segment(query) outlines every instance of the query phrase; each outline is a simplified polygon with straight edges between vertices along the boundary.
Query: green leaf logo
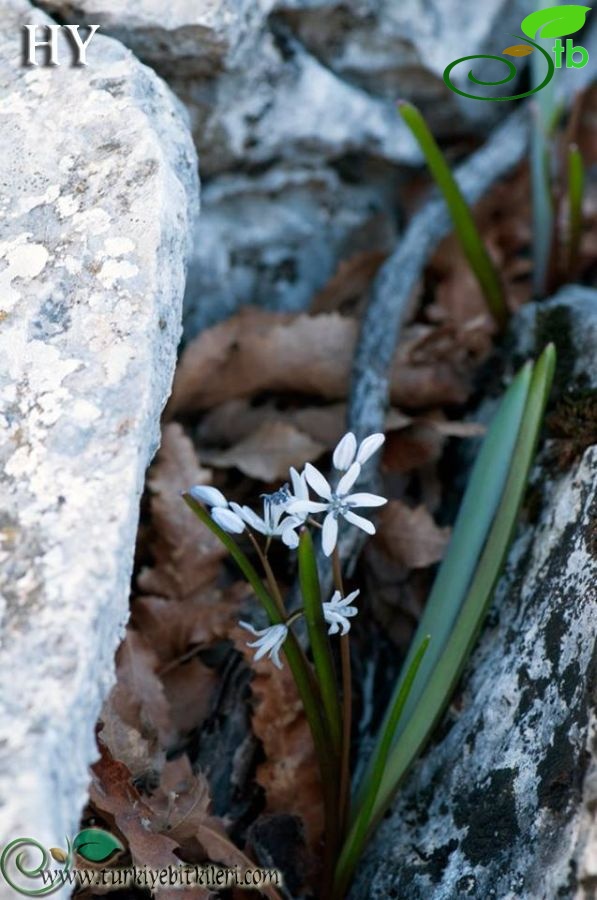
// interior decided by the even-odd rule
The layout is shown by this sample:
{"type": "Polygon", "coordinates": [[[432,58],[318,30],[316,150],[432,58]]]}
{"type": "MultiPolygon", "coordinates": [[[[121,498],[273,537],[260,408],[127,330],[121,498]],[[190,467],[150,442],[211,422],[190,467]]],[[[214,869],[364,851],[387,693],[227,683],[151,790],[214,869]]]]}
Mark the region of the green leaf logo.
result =
{"type": "Polygon", "coordinates": [[[530,38],[557,38],[575,33],[583,27],[587,13],[591,8],[586,6],[576,5],[561,5],[534,12],[525,17],[521,24],[522,31],[530,38]]]}
{"type": "Polygon", "coordinates": [[[102,862],[108,859],[114,852],[123,850],[124,848],[120,841],[110,833],[101,829],[95,828],[81,830],[75,837],[73,844],[74,851],[84,859],[93,862],[102,862]]]}

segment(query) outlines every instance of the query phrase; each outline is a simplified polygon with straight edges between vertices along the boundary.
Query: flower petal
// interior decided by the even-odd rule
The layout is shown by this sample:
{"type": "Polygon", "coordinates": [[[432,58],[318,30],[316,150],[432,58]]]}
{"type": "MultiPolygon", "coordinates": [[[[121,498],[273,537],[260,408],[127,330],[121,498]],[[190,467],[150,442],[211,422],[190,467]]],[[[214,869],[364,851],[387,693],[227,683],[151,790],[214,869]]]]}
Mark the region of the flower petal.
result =
{"type": "Polygon", "coordinates": [[[309,495],[304,472],[299,474],[295,468],[291,467],[289,471],[292,485],[293,498],[301,500],[307,500],[309,495]]]}
{"type": "Polygon", "coordinates": [[[266,534],[266,528],[264,520],[259,517],[254,511],[247,506],[241,506],[237,503],[231,500],[230,504],[230,508],[248,525],[262,534],[266,534]]]}
{"type": "Polygon", "coordinates": [[[381,506],[387,503],[387,499],[379,495],[363,492],[349,495],[345,501],[350,507],[374,507],[381,506]]]}
{"type": "Polygon", "coordinates": [[[319,496],[327,500],[331,500],[331,488],[328,482],[322,474],[312,464],[307,463],[305,467],[305,476],[308,483],[319,496]]]}
{"type": "Polygon", "coordinates": [[[357,452],[356,461],[363,465],[381,446],[385,440],[385,435],[382,433],[376,433],[369,436],[362,441],[357,452]]]}
{"type": "Polygon", "coordinates": [[[238,514],[229,509],[220,507],[213,507],[211,514],[212,518],[220,528],[229,533],[241,534],[245,529],[245,524],[238,514]]]}
{"type": "Polygon", "coordinates": [[[344,598],[345,602],[348,604],[352,603],[360,594],[360,589],[356,589],[349,594],[344,598]]]}
{"type": "Polygon", "coordinates": [[[328,504],[314,501],[304,500],[297,500],[290,503],[287,509],[287,512],[292,515],[297,515],[322,512],[328,509],[328,504]]]}
{"type": "Polygon", "coordinates": [[[254,626],[247,622],[240,620],[238,624],[243,628],[249,631],[254,635],[258,637],[262,635],[263,631],[254,629],[254,626]]]}
{"type": "Polygon", "coordinates": [[[340,480],[337,487],[336,492],[340,497],[345,496],[351,489],[358,478],[361,470],[361,464],[354,462],[340,480]]]}
{"type": "Polygon", "coordinates": [[[376,531],[375,526],[367,519],[357,514],[350,511],[343,513],[344,518],[350,523],[360,528],[369,534],[373,535],[376,531]]]}
{"type": "Polygon", "coordinates": [[[336,518],[332,513],[328,513],[324,520],[322,532],[322,546],[324,554],[328,557],[332,554],[337,543],[338,529],[338,522],[336,518]]]}
{"type": "Polygon", "coordinates": [[[282,532],[281,538],[284,544],[291,549],[296,549],[299,544],[299,538],[294,529],[295,526],[290,526],[282,532]]]}
{"type": "Polygon", "coordinates": [[[349,469],[354,460],[357,448],[357,443],[355,435],[351,432],[347,432],[339,442],[336,447],[333,454],[333,464],[336,469],[343,472],[349,469]]]}
{"type": "Polygon", "coordinates": [[[188,491],[191,497],[199,502],[211,507],[220,507],[227,508],[228,502],[222,492],[214,487],[206,485],[195,485],[188,491]]]}

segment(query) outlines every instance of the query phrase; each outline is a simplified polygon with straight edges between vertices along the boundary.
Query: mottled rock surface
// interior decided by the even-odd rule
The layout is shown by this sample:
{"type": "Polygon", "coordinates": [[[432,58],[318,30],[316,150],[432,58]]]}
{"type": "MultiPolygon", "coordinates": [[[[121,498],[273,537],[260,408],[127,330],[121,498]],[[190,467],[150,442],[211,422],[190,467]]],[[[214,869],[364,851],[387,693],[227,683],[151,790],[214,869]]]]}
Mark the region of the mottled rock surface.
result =
{"type": "Polygon", "coordinates": [[[96,755],[94,728],[102,701],[113,681],[113,661],[126,617],[140,496],[146,467],[158,444],[160,412],[169,392],[178,340],[188,238],[198,201],[197,161],[182,109],[167,87],[116,41],[96,34],[88,50],[88,68],[71,68],[66,44],[59,46],[66,64],[54,69],[21,67],[21,26],[28,21],[48,21],[25,2],[0,3],[3,23],[0,39],[0,167],[2,174],[0,265],[0,787],[1,843],[20,836],[35,837],[47,846],[63,846],[65,837],[75,833],[87,790],[89,765],[96,755]]]}
{"type": "Polygon", "coordinates": [[[222,176],[205,187],[202,196],[202,213],[196,229],[193,258],[188,275],[185,332],[193,334],[231,314],[244,304],[254,304],[277,310],[294,311],[306,308],[318,291],[335,272],[338,261],[362,254],[390,251],[394,245],[396,232],[393,213],[387,190],[375,185],[346,184],[333,169],[276,169],[259,176],[222,176]]]}
{"type": "MultiPolygon", "coordinates": [[[[387,819],[383,822],[361,866],[350,897],[368,899],[398,897],[402,900],[544,900],[594,898],[597,873],[595,805],[597,801],[597,768],[595,718],[595,637],[597,630],[597,446],[582,447],[588,433],[582,426],[576,435],[550,438],[544,445],[532,479],[531,497],[483,634],[466,670],[459,694],[444,718],[433,744],[413,770],[387,819]]],[[[532,352],[552,338],[559,346],[559,363],[554,395],[557,416],[597,399],[597,292],[573,286],[546,303],[525,307],[512,331],[522,338],[514,355],[532,352]]],[[[570,413],[570,428],[579,430],[576,414],[570,413]]]]}

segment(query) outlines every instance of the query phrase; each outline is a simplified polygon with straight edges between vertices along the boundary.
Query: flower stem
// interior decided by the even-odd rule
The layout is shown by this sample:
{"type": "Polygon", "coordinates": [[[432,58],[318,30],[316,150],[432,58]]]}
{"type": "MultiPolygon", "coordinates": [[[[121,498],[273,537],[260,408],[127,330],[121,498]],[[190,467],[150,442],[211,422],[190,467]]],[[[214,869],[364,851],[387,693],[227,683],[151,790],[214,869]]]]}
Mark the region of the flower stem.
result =
{"type": "Polygon", "coordinates": [[[339,759],[341,752],[341,717],[339,699],[334,664],[324,619],[319,579],[313,543],[309,531],[305,529],[301,534],[298,553],[299,578],[311,648],[316,672],[327,719],[335,756],[339,759]]]}
{"type": "MultiPolygon", "coordinates": [[[[340,637],[341,668],[342,680],[342,747],[340,773],[339,815],[343,833],[350,814],[349,808],[350,792],[350,751],[352,716],[352,683],[350,649],[350,637],[348,633],[340,637]]],[[[332,562],[335,588],[344,596],[340,557],[336,546],[333,551],[332,562]]]]}
{"type": "MultiPolygon", "coordinates": [[[[336,761],[331,751],[328,729],[310,667],[301,646],[290,631],[283,649],[300,696],[312,736],[321,776],[325,820],[326,852],[333,859],[338,847],[339,837],[338,812],[336,802],[336,761]]],[[[184,493],[183,498],[189,507],[200,520],[222,543],[228,550],[265,609],[272,625],[282,623],[286,617],[279,608],[280,596],[276,602],[270,595],[254,567],[232,537],[215,523],[207,511],[189,493],[184,493]]]]}
{"type": "MultiPolygon", "coordinates": [[[[295,636],[290,631],[283,648],[304,707],[311,731],[320,765],[322,779],[329,779],[329,772],[333,771],[334,761],[329,751],[329,741],[321,711],[319,698],[314,690],[307,661],[295,636]]],[[[228,550],[265,609],[271,623],[276,624],[285,622],[286,616],[280,609],[281,599],[278,592],[277,602],[271,597],[250,561],[240,549],[232,537],[218,526],[204,508],[187,493],[182,495],[187,504],[195,514],[220,540],[228,550]]]]}

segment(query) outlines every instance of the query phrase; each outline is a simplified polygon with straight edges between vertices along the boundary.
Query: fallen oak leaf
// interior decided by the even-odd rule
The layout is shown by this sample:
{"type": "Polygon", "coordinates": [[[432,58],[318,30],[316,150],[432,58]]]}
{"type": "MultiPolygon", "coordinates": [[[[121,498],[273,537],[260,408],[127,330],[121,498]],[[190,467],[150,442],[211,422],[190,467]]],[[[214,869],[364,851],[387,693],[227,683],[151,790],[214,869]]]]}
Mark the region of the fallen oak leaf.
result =
{"type": "Polygon", "coordinates": [[[340,261],[337,270],[329,281],[314,297],[311,306],[311,313],[328,312],[339,309],[348,302],[360,298],[370,286],[377,272],[387,257],[387,252],[375,250],[361,251],[349,259],[340,261]]]}
{"type": "MultiPolygon", "coordinates": [[[[205,331],[185,349],[178,366],[168,414],[189,413],[210,408],[233,398],[253,396],[267,390],[287,391],[337,400],[347,396],[359,325],[356,321],[334,313],[314,316],[273,313],[247,308],[225,322],[205,331]],[[219,349],[212,368],[205,370],[204,361],[211,353],[212,339],[219,349]]],[[[462,402],[468,397],[469,385],[461,366],[456,368],[450,360],[437,360],[429,353],[426,361],[414,362],[409,359],[409,343],[398,346],[391,376],[391,397],[394,403],[411,408],[425,407],[462,402]]]]}
{"type": "Polygon", "coordinates": [[[211,482],[211,472],[199,466],[193,445],[179,424],[171,423],[163,428],[161,448],[148,476],[148,484],[152,495],[150,505],[154,537],[150,544],[155,565],[141,571],[137,579],[137,587],[145,593],[176,599],[201,594],[217,577],[222,559],[226,556],[226,550],[209,530],[199,523],[179,495],[191,485],[211,482]]]}
{"type": "MultiPolygon", "coordinates": [[[[90,800],[94,807],[112,819],[116,827],[125,839],[135,866],[151,869],[177,868],[184,865],[175,853],[178,845],[175,841],[159,832],[153,811],[143,800],[131,781],[131,773],[124,764],[114,759],[106,746],[100,742],[100,759],[92,768],[92,778],[90,788],[90,800]]],[[[192,897],[198,900],[209,900],[212,893],[197,885],[193,885],[192,892],[155,885],[155,896],[163,900],[174,900],[178,897],[192,897]]]]}
{"type": "Polygon", "coordinates": [[[421,505],[413,509],[401,501],[392,500],[382,509],[378,518],[378,531],[375,539],[377,544],[396,562],[410,569],[424,568],[438,562],[442,558],[449,539],[450,528],[437,526],[427,509],[421,505]]]}
{"type": "Polygon", "coordinates": [[[169,708],[163,685],[157,674],[159,663],[159,657],[143,636],[131,628],[127,628],[125,637],[116,654],[117,681],[108,699],[104,714],[107,722],[110,716],[118,716],[125,723],[135,728],[142,737],[148,739],[150,743],[165,747],[172,738],[173,729],[169,708]]]}
{"type": "MultiPolygon", "coordinates": [[[[239,867],[243,872],[256,868],[256,864],[231,841],[221,820],[210,813],[210,792],[206,778],[200,773],[194,774],[187,756],[183,755],[165,764],[161,777],[159,787],[148,802],[161,823],[161,828],[181,845],[191,837],[198,841],[211,861],[232,867],[239,867]]],[[[260,892],[272,900],[280,900],[280,896],[273,886],[264,886],[260,892]]]]}
{"type": "Polygon", "coordinates": [[[280,421],[270,421],[262,424],[250,435],[228,450],[222,451],[204,451],[204,458],[216,467],[235,467],[245,474],[257,480],[268,482],[277,481],[286,477],[290,467],[302,468],[306,462],[310,462],[322,455],[326,448],[291,424],[280,421]]]}

